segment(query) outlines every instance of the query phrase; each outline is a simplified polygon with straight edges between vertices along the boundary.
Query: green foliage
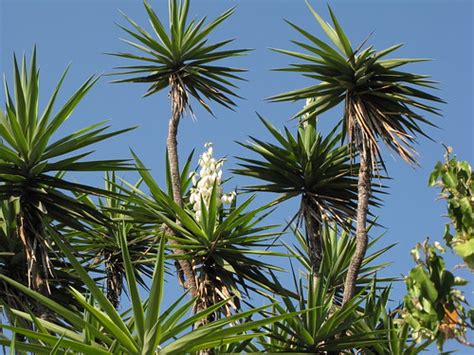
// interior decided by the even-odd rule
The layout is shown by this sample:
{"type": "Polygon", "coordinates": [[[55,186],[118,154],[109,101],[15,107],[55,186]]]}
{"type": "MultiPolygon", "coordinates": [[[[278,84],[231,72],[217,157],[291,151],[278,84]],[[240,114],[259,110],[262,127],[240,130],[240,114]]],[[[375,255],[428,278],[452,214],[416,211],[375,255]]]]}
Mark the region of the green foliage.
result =
{"type": "MultiPolygon", "coordinates": [[[[352,234],[345,230],[337,227],[337,224],[325,222],[320,226],[321,230],[320,234],[323,247],[322,260],[319,271],[320,275],[325,280],[328,290],[335,293],[335,297],[339,303],[342,301],[342,294],[344,281],[350,262],[353,257],[356,246],[356,241],[352,234]]],[[[367,286],[373,282],[374,277],[378,272],[387,267],[391,263],[383,263],[376,261],[390,251],[395,245],[395,243],[379,249],[374,249],[382,237],[382,235],[369,242],[367,254],[363,261],[357,281],[357,292],[362,292],[367,289],[367,286]]],[[[308,256],[309,252],[309,247],[306,239],[299,229],[294,228],[293,232],[298,244],[293,247],[287,246],[292,256],[299,261],[308,275],[311,271],[311,264],[308,256]]],[[[385,278],[377,277],[377,283],[384,283],[397,281],[397,279],[389,277],[385,278]]]]}
{"type": "Polygon", "coordinates": [[[259,257],[282,256],[286,255],[268,249],[273,245],[274,239],[281,234],[273,230],[277,226],[271,225],[261,225],[262,220],[269,214],[267,205],[253,209],[249,207],[255,197],[250,197],[241,204],[233,203],[229,208],[217,207],[216,202],[217,185],[213,189],[211,202],[208,206],[203,203],[202,218],[198,220],[187,198],[184,208],[179,207],[170,196],[163,192],[139,159],[135,156],[137,167],[150,193],[150,197],[137,189],[131,190],[136,196],[136,208],[132,209],[134,215],[148,221],[161,221],[175,231],[175,235],[166,236],[175,242],[168,247],[184,249],[187,253],[182,256],[173,255],[174,258],[182,257],[190,259],[194,264],[199,278],[213,288],[219,290],[220,300],[232,297],[242,298],[241,291],[257,290],[261,288],[273,292],[281,292],[268,275],[270,271],[281,271],[281,268],[274,266],[259,259],[259,257]]]}
{"type": "Polygon", "coordinates": [[[445,341],[451,338],[464,339],[467,328],[471,327],[468,314],[472,312],[465,309],[467,304],[463,293],[455,287],[467,285],[467,281],[459,277],[455,277],[452,272],[446,270],[444,259],[438,252],[444,253],[444,248],[436,242],[432,245],[426,241],[418,244],[411,252],[417,265],[410,272],[406,278],[407,294],[404,298],[404,309],[402,313],[403,320],[408,323],[413,330],[413,337],[420,340],[424,338],[437,341],[438,346],[441,350],[445,341]]]}
{"type": "Polygon", "coordinates": [[[230,9],[206,25],[204,25],[206,18],[188,21],[189,0],[169,0],[169,31],[167,31],[157,15],[146,0],[144,4],[154,32],[153,36],[126,15],[123,16],[133,28],[130,30],[120,25],[123,30],[139,42],[123,41],[143,53],[139,55],[128,53],[118,53],[114,55],[144,63],[139,65],[117,67],[126,70],[115,74],[133,76],[116,82],[149,83],[151,84],[145,96],[151,95],[162,90],[170,85],[176,84],[184,96],[192,95],[207,111],[212,112],[205,100],[211,100],[229,108],[235,105],[231,97],[239,97],[233,91],[236,87],[230,80],[234,79],[241,80],[237,74],[245,70],[213,65],[214,62],[231,57],[244,55],[248,49],[220,50],[234,40],[227,40],[212,44],[208,44],[208,36],[223,22],[233,14],[234,9],[230,9]]]}
{"type": "MultiPolygon", "coordinates": [[[[468,344],[466,337],[467,329],[473,329],[474,319],[474,309],[467,309],[468,304],[463,293],[456,286],[466,286],[468,281],[455,275],[446,269],[444,259],[439,253],[444,253],[445,249],[437,241],[432,245],[426,241],[422,244],[418,243],[412,251],[412,255],[418,265],[411,270],[406,280],[408,294],[404,297],[405,309],[403,315],[404,320],[414,329],[416,338],[436,339],[439,348],[442,349],[445,340],[453,338],[464,344],[468,344]],[[424,255],[424,260],[420,256],[421,251],[424,255]]],[[[473,197],[474,181],[471,166],[465,161],[458,161],[455,157],[451,157],[451,148],[447,148],[444,163],[438,162],[429,178],[429,185],[441,187],[441,197],[447,200],[448,217],[452,220],[446,224],[444,238],[448,247],[464,260],[466,266],[472,270],[474,253],[474,229],[473,225],[474,217],[473,211],[474,201],[473,197]],[[453,226],[456,234],[450,234],[453,226]]]]}
{"type": "Polygon", "coordinates": [[[330,291],[328,283],[321,279],[316,283],[312,282],[314,278],[310,277],[306,288],[302,281],[295,280],[295,285],[298,297],[296,303],[291,297],[282,297],[282,302],[274,305],[273,313],[280,314],[285,314],[289,311],[294,312],[300,311],[301,315],[275,323],[268,327],[269,334],[260,338],[259,342],[265,353],[290,352],[309,353],[321,353],[335,351],[345,351],[355,349],[363,349],[369,347],[375,342],[380,343],[382,338],[376,336],[378,331],[372,331],[359,333],[354,331],[353,326],[364,316],[356,315],[356,309],[365,298],[360,297],[351,301],[342,307],[335,304],[335,290],[330,291]],[[341,337],[337,335],[348,332],[347,336],[341,337]]]}
{"type": "MultiPolygon", "coordinates": [[[[99,78],[92,75],[58,110],[54,107],[67,71],[62,76],[44,110],[39,113],[39,73],[34,50],[28,67],[25,56],[20,66],[14,56],[12,92],[5,79],[5,109],[0,111],[0,310],[7,315],[7,324],[0,324],[0,345],[14,353],[59,354],[123,354],[316,353],[417,354],[436,341],[440,350],[449,338],[467,344],[466,332],[473,327],[474,315],[459,288],[468,282],[446,269],[440,244],[418,243],[412,253],[417,264],[405,279],[407,293],[402,304],[390,311],[391,277],[380,277],[376,274],[388,265],[379,261],[394,245],[373,250],[380,238],[374,238],[357,274],[355,297],[342,301],[343,285],[353,261],[358,259],[352,228],[358,207],[358,192],[371,192],[369,205],[380,206],[379,190],[357,186],[360,171],[371,181],[367,161],[376,169],[383,163],[379,145],[381,141],[407,161],[416,164],[414,144],[424,124],[435,125],[419,113],[440,114],[432,104],[444,101],[423,90],[437,87],[427,76],[401,71],[399,67],[425,59],[385,59],[402,45],[378,51],[372,46],[354,48],[330,8],[330,25],[308,4],[311,13],[329,39],[328,44],[293,23],[287,22],[310,43],[292,42],[306,53],[274,49],[304,61],[278,71],[296,72],[318,82],[314,85],[271,97],[271,102],[307,100],[306,106],[295,115],[300,121],[295,135],[286,128],[282,134],[267,120],[258,116],[276,143],[268,143],[252,137],[250,143],[240,144],[258,158],[239,157],[240,167],[233,172],[261,180],[258,184],[245,187],[246,192],[271,192],[279,195],[272,203],[254,207],[255,195],[243,200],[222,193],[220,161],[214,161],[210,147],[201,175],[201,186],[192,180],[192,152],[179,172],[176,139],[178,122],[193,96],[211,115],[210,101],[232,109],[235,105],[235,80],[241,80],[242,69],[220,66],[215,62],[246,54],[249,49],[224,49],[232,40],[210,43],[210,36],[235,12],[233,8],[206,24],[206,19],[189,19],[190,0],[169,0],[169,24],[168,29],[146,0],[144,6],[152,28],[150,33],[124,14],[129,27],[119,25],[133,40],[122,40],[140,53],[112,53],[135,64],[116,68],[123,79],[114,82],[149,84],[145,97],[170,88],[173,116],[165,170],[167,187],[162,189],[135,154],[135,165],[126,160],[87,160],[92,145],[131,129],[108,132],[105,123],[97,123],[57,139],[58,131],[99,78]],[[274,250],[282,233],[264,222],[274,206],[292,198],[301,198],[293,235],[296,245],[287,246],[288,254],[274,250]],[[165,308],[165,276],[169,259],[179,265],[178,274],[189,271],[179,263],[188,264],[197,288],[191,287],[193,298],[184,293],[165,308]],[[324,137],[317,129],[317,116],[344,102],[343,121],[324,137]],[[303,267],[300,277],[293,271],[294,288],[283,286],[277,276],[283,270],[270,259],[284,256],[303,267]],[[66,172],[106,172],[104,189],[67,180],[66,172]],[[141,178],[135,186],[115,176],[117,170],[137,170],[141,178]],[[117,309],[124,288],[131,307],[121,314],[117,309]],[[271,300],[268,306],[254,307],[252,296],[257,294],[271,300]],[[107,277],[107,293],[102,288],[104,272],[107,277]],[[306,235],[298,228],[304,219],[306,235]],[[180,199],[171,197],[181,187],[180,199]],[[354,162],[360,152],[360,165],[354,162]]],[[[451,157],[449,149],[444,163],[437,164],[428,184],[441,187],[441,197],[447,199],[449,219],[444,236],[447,244],[472,271],[474,267],[474,181],[471,165],[451,157]]]]}
{"type": "Polygon", "coordinates": [[[470,269],[474,269],[474,174],[471,167],[467,161],[459,161],[454,157],[450,157],[451,148],[447,148],[444,164],[440,162],[437,163],[434,170],[430,176],[429,181],[429,186],[438,186],[441,190],[440,197],[447,200],[448,217],[451,219],[451,223],[446,224],[444,238],[447,244],[455,253],[461,257],[470,269]],[[451,225],[454,229],[454,236],[452,233],[451,225]]]}
{"type": "Polygon", "coordinates": [[[357,149],[363,143],[370,153],[374,164],[381,158],[377,140],[382,141],[390,148],[408,162],[415,162],[413,145],[416,134],[427,136],[420,127],[420,123],[433,124],[414,110],[420,110],[437,115],[439,110],[422,101],[443,102],[439,98],[417,88],[434,88],[435,82],[428,80],[428,76],[400,71],[400,67],[407,64],[426,60],[409,58],[395,59],[383,59],[403,45],[399,44],[377,52],[372,45],[362,50],[363,44],[354,49],[329,6],[329,10],[333,26],[323,20],[307,1],[307,5],[315,19],[331,42],[327,43],[311,34],[293,23],[286,21],[310,43],[292,42],[308,53],[303,53],[279,49],[273,50],[303,60],[303,64],[291,64],[290,67],[277,70],[299,73],[320,83],[311,86],[270,97],[271,102],[292,101],[311,98],[316,99],[293,116],[298,117],[305,114],[314,116],[322,114],[340,103],[345,102],[343,131],[349,139],[349,143],[355,143],[357,149]]]}
{"type": "Polygon", "coordinates": [[[37,354],[50,354],[54,348],[88,354],[155,354],[158,348],[160,354],[172,354],[192,352],[218,345],[237,342],[258,336],[263,333],[251,331],[274,322],[293,317],[299,313],[291,313],[254,321],[248,320],[252,315],[268,307],[256,308],[193,330],[189,330],[190,326],[214,311],[229,300],[225,300],[206,310],[182,320],[186,313],[190,311],[194,300],[183,302],[183,297],[178,298],[170,307],[161,312],[164,293],[164,257],[165,242],[163,238],[157,256],[148,300],[143,302],[139,294],[135,274],[124,234],[122,234],[121,243],[131,307],[124,315],[118,313],[73,254],[72,250],[61,241],[60,236],[51,230],[51,235],[55,242],[74,267],[75,271],[89,288],[90,295],[86,296],[71,287],[71,296],[85,308],[82,315],[62,306],[46,297],[1,274],[0,279],[10,284],[44,305],[64,319],[67,324],[36,318],[33,314],[10,309],[14,315],[34,322],[36,327],[35,331],[14,325],[1,325],[1,328],[24,336],[30,341],[9,340],[5,335],[0,335],[0,345],[9,346],[13,341],[15,348],[21,351],[33,351],[37,354]]]}
{"type": "Polygon", "coordinates": [[[84,229],[82,221],[106,225],[109,219],[94,208],[72,197],[71,194],[108,195],[107,191],[91,186],[70,181],[65,178],[66,172],[86,172],[128,170],[134,168],[125,160],[85,160],[93,151],[86,151],[94,144],[130,130],[106,132],[107,128],[103,122],[89,126],[63,137],[57,138],[58,129],[62,126],[98,79],[92,76],[73,94],[62,107],[55,109],[55,104],[67,71],[64,72],[43,112],[39,112],[39,69],[37,68],[35,47],[32,54],[29,67],[24,56],[20,68],[15,56],[13,62],[14,100],[6,80],[4,80],[5,96],[5,111],[0,110],[0,201],[16,201],[16,240],[20,240],[22,252],[19,257],[24,256],[27,282],[33,289],[50,294],[52,290],[49,280],[56,278],[66,279],[75,284],[74,278],[64,275],[51,256],[52,244],[49,236],[45,229],[49,223],[59,223],[79,230],[84,229]]]}
{"type": "MultiPolygon", "coordinates": [[[[21,242],[17,235],[16,216],[18,212],[18,201],[11,202],[5,201],[0,201],[0,274],[6,275],[28,285],[26,262],[21,242]]],[[[21,293],[12,288],[6,283],[0,281],[0,293],[2,296],[2,303],[17,308],[28,305],[28,301],[21,293]]]]}
{"type": "MultiPolygon", "coordinates": [[[[156,256],[159,236],[159,232],[155,230],[153,225],[149,225],[135,220],[131,215],[131,211],[134,202],[125,199],[120,195],[124,184],[119,182],[115,172],[106,172],[105,177],[105,185],[104,190],[110,194],[93,200],[92,196],[83,194],[76,194],[77,199],[89,207],[98,211],[109,219],[109,223],[105,225],[94,223],[89,223],[88,228],[82,231],[63,231],[62,235],[68,238],[69,243],[74,244],[74,248],[87,263],[89,268],[96,270],[104,267],[107,278],[107,289],[110,299],[114,299],[114,304],[118,306],[125,272],[124,263],[122,256],[121,235],[125,234],[129,251],[138,282],[143,287],[147,288],[147,281],[144,276],[151,277],[156,256]]],[[[140,181],[135,186],[139,186],[140,181]]]]}
{"type": "Polygon", "coordinates": [[[297,196],[301,196],[300,214],[311,208],[311,213],[320,223],[324,220],[332,220],[342,224],[354,217],[357,205],[357,182],[358,164],[351,164],[350,149],[347,145],[340,146],[342,134],[337,132],[338,126],[325,137],[316,130],[314,121],[306,125],[299,125],[296,137],[285,127],[285,135],[281,134],[269,121],[259,116],[262,122],[278,144],[264,142],[252,137],[251,144],[239,143],[251,152],[257,154],[260,160],[238,157],[240,168],[233,171],[238,174],[259,179],[266,183],[245,187],[249,191],[262,191],[278,193],[277,203],[297,196]]]}
{"type": "Polygon", "coordinates": [[[401,307],[399,306],[392,310],[389,310],[389,306],[391,286],[383,287],[378,286],[378,280],[374,277],[366,294],[365,304],[356,311],[360,317],[360,321],[354,324],[354,331],[361,334],[366,333],[370,334],[374,330],[378,330],[378,333],[374,334],[374,338],[382,340],[378,342],[374,341],[370,347],[366,349],[366,353],[371,354],[392,354],[396,355],[411,354],[418,354],[428,347],[433,342],[428,339],[420,341],[412,336],[410,326],[401,319],[401,307]]]}
{"type": "MultiPolygon", "coordinates": [[[[18,237],[17,218],[19,211],[19,201],[17,199],[10,201],[0,201],[0,274],[9,277],[26,286],[31,287],[28,277],[27,262],[25,253],[20,238],[18,237]]],[[[81,280],[72,273],[70,265],[66,262],[57,257],[59,251],[53,245],[51,250],[48,254],[55,274],[49,279],[49,286],[52,292],[50,298],[63,305],[68,304],[71,308],[75,306],[79,308],[77,303],[71,301],[68,290],[68,286],[73,286],[82,292],[85,292],[84,286],[81,280]]],[[[0,279],[0,305],[25,311],[38,311],[37,304],[24,294],[6,282],[0,279]]]]}
{"type": "Polygon", "coordinates": [[[93,144],[125,132],[131,129],[103,133],[108,127],[101,123],[92,125],[59,139],[53,140],[53,136],[73,112],[76,107],[98,79],[92,76],[53,114],[54,105],[67,71],[63,74],[42,114],[38,113],[39,99],[39,72],[36,62],[36,50],[33,50],[29,70],[24,56],[20,71],[16,58],[14,58],[14,101],[11,96],[8,84],[5,80],[5,90],[6,104],[5,111],[0,110],[0,157],[0,200],[20,199],[21,208],[42,215],[47,214],[49,218],[70,225],[78,226],[78,218],[103,223],[107,219],[101,214],[63,192],[97,194],[107,194],[105,190],[65,180],[63,172],[110,171],[132,169],[126,160],[82,160],[93,151],[77,152],[81,149],[88,148],[93,144]]]}

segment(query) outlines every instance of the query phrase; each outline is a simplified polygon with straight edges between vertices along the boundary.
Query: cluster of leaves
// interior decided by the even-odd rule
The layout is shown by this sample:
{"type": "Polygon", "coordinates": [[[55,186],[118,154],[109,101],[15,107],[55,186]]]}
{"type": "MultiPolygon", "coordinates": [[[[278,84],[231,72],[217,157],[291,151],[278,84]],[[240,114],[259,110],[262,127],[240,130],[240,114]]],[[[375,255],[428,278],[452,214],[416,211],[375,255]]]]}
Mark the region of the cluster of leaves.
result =
{"type": "MultiPolygon", "coordinates": [[[[337,223],[330,223],[326,222],[322,224],[320,231],[320,236],[323,246],[322,262],[320,268],[321,276],[331,292],[335,292],[336,303],[341,303],[342,299],[342,293],[344,281],[351,258],[355,251],[356,243],[354,236],[348,231],[338,227],[337,223]]],[[[357,282],[357,291],[361,292],[367,289],[368,285],[372,283],[377,272],[387,267],[390,263],[373,263],[379,258],[391,250],[396,244],[392,244],[376,250],[372,252],[372,249],[376,247],[378,243],[383,236],[383,234],[370,241],[367,254],[363,261],[357,282]]],[[[287,246],[290,252],[300,263],[307,274],[311,273],[311,264],[308,256],[310,251],[307,239],[303,235],[300,229],[294,228],[293,233],[298,244],[292,247],[287,246]]],[[[397,278],[389,277],[383,278],[377,275],[376,279],[377,283],[387,283],[397,281],[397,278]]]]}
{"type": "Polygon", "coordinates": [[[350,149],[347,145],[339,146],[342,136],[337,127],[325,137],[317,131],[315,119],[305,126],[300,125],[295,136],[286,127],[284,136],[266,119],[260,117],[261,121],[278,144],[264,142],[256,138],[251,137],[252,143],[242,145],[250,151],[258,155],[259,160],[240,157],[240,168],[233,171],[238,174],[259,179],[265,183],[245,187],[249,191],[260,191],[279,193],[277,203],[296,197],[301,197],[301,203],[299,214],[304,214],[311,210],[314,217],[320,223],[324,220],[334,220],[341,224],[354,218],[357,204],[357,182],[358,164],[351,164],[350,149]]]}
{"type": "MultiPolygon", "coordinates": [[[[103,268],[106,274],[108,298],[112,300],[115,307],[119,305],[125,271],[122,255],[121,236],[125,235],[130,253],[133,261],[137,279],[142,287],[148,287],[144,277],[151,277],[159,240],[160,234],[155,231],[156,224],[147,224],[134,219],[129,215],[133,205],[132,199],[127,199],[121,193],[125,183],[120,183],[114,172],[107,172],[104,177],[105,181],[104,191],[109,195],[101,196],[94,201],[93,196],[86,194],[75,194],[78,200],[108,218],[108,223],[104,225],[89,222],[87,231],[63,230],[62,234],[68,238],[70,244],[74,245],[74,249],[81,253],[82,257],[91,269],[97,270],[103,268]]],[[[138,188],[141,180],[133,187],[138,188]]]]}
{"type": "Polygon", "coordinates": [[[12,325],[2,325],[2,328],[23,336],[29,339],[29,343],[10,341],[4,336],[0,336],[0,344],[22,351],[33,352],[37,354],[48,354],[71,350],[79,353],[90,354],[155,354],[158,348],[160,354],[171,354],[192,352],[220,345],[237,342],[260,335],[258,332],[245,333],[281,319],[294,317],[294,313],[253,321],[240,322],[267,307],[256,308],[193,330],[188,330],[194,323],[221,307],[226,301],[221,302],[194,316],[182,319],[192,307],[194,300],[183,301],[184,295],[180,297],[161,313],[161,306],[164,294],[164,283],[165,239],[162,239],[156,258],[148,300],[141,300],[133,266],[124,233],[121,238],[122,254],[131,305],[131,309],[122,314],[117,311],[69,248],[61,240],[61,236],[51,229],[50,235],[73,266],[75,271],[87,286],[91,295],[86,295],[71,287],[71,295],[84,309],[81,315],[56,302],[1,274],[0,279],[10,284],[47,307],[56,314],[56,320],[50,321],[38,318],[31,313],[10,309],[11,314],[32,322],[36,327],[35,331],[12,325]]]}
{"type": "Polygon", "coordinates": [[[330,41],[329,43],[318,38],[292,22],[286,22],[307,40],[307,43],[291,41],[306,52],[300,52],[278,49],[274,50],[305,62],[292,64],[288,67],[276,70],[299,73],[318,82],[317,84],[269,97],[275,102],[313,99],[310,103],[293,116],[298,117],[307,114],[313,117],[319,115],[344,102],[343,131],[350,143],[359,149],[363,146],[369,152],[374,169],[379,162],[383,162],[378,141],[382,142],[408,162],[415,163],[415,151],[413,147],[417,134],[426,136],[420,124],[435,125],[415,111],[421,110],[438,116],[440,110],[422,101],[443,102],[441,99],[422,90],[426,88],[434,88],[436,83],[427,76],[401,71],[400,67],[410,63],[427,60],[414,58],[386,59],[387,55],[391,54],[403,45],[399,44],[377,51],[372,45],[363,48],[365,41],[355,49],[328,5],[333,27],[327,22],[306,2],[313,16],[330,41]]]}
{"type": "Polygon", "coordinates": [[[206,100],[214,101],[228,108],[236,105],[232,98],[239,97],[235,91],[236,86],[229,81],[229,79],[243,80],[237,75],[245,70],[212,64],[216,61],[226,58],[244,55],[249,49],[236,49],[224,50],[220,49],[234,40],[227,40],[212,44],[208,43],[209,34],[234,13],[234,8],[227,11],[205,26],[205,18],[188,21],[190,0],[169,0],[169,9],[170,24],[168,32],[148,2],[144,2],[153,30],[153,36],[126,15],[124,17],[133,29],[129,29],[120,25],[123,30],[139,42],[123,41],[141,52],[141,54],[125,53],[112,54],[116,56],[141,62],[143,65],[122,66],[116,74],[129,76],[125,79],[118,80],[114,82],[147,83],[151,84],[144,96],[149,96],[166,88],[172,82],[179,87],[185,95],[185,103],[188,104],[188,95],[193,97],[208,111],[213,113],[206,100]]]}
{"type": "MultiPolygon", "coordinates": [[[[374,277],[376,272],[384,268],[387,264],[375,261],[391,249],[393,245],[372,251],[380,237],[375,239],[369,245],[370,252],[364,262],[358,282],[358,296],[346,305],[341,306],[342,287],[351,258],[355,251],[355,240],[348,232],[338,228],[337,224],[324,222],[321,228],[321,236],[324,247],[321,265],[319,270],[320,276],[316,282],[312,276],[312,268],[308,259],[309,247],[300,230],[295,228],[293,231],[298,242],[296,247],[287,246],[292,255],[304,266],[304,278],[298,278],[293,269],[293,279],[297,297],[280,296],[281,301],[273,306],[273,313],[282,314],[289,311],[302,313],[296,317],[277,322],[267,327],[272,336],[259,338],[258,342],[267,353],[289,352],[320,353],[338,351],[342,352],[356,349],[367,352],[375,347],[382,354],[390,345],[390,333],[399,326],[385,327],[382,315],[386,315],[385,321],[393,318],[388,315],[387,306],[389,290],[376,284],[395,281],[395,279],[374,277]]],[[[412,338],[408,335],[405,339],[399,338],[402,349],[412,346],[412,338]]]]}
{"type": "Polygon", "coordinates": [[[136,219],[146,221],[161,221],[174,231],[175,235],[166,234],[168,239],[175,242],[168,247],[182,249],[187,253],[173,258],[187,258],[194,263],[199,278],[217,291],[220,296],[219,301],[237,296],[236,304],[241,297],[241,290],[247,292],[262,289],[272,292],[278,289],[269,276],[272,271],[282,271],[282,269],[257,259],[258,257],[283,256],[286,255],[269,249],[280,234],[275,231],[276,225],[263,225],[262,223],[270,212],[268,204],[255,208],[250,208],[255,196],[248,198],[239,205],[236,198],[228,209],[218,208],[216,198],[218,186],[214,186],[209,204],[202,209],[202,217],[197,221],[189,199],[189,178],[188,169],[192,156],[188,160],[182,172],[182,185],[185,204],[182,208],[176,204],[171,197],[162,190],[136,155],[135,157],[139,172],[149,191],[149,196],[136,188],[131,190],[134,195],[133,199],[137,204],[130,209],[136,219]],[[175,222],[178,217],[179,223],[175,222]]]}
{"type": "Polygon", "coordinates": [[[0,138],[3,142],[0,146],[1,157],[0,164],[0,199],[19,198],[20,204],[30,211],[47,214],[52,218],[69,225],[77,226],[77,219],[83,219],[99,223],[104,222],[104,218],[101,214],[65,193],[105,194],[103,190],[94,187],[65,180],[63,172],[111,171],[132,169],[131,165],[125,160],[83,160],[94,151],[79,152],[80,149],[89,148],[94,144],[132,129],[127,129],[104,133],[109,127],[102,122],[84,128],[60,139],[54,140],[54,135],[73,112],[76,107],[97,81],[97,77],[92,76],[53,114],[57,97],[67,72],[63,73],[43,113],[38,113],[39,99],[39,70],[37,66],[35,48],[32,55],[28,70],[25,56],[20,67],[14,57],[14,101],[11,96],[8,84],[5,79],[5,92],[6,104],[5,111],[0,110],[0,138]]]}
{"type": "MultiPolygon", "coordinates": [[[[438,241],[431,244],[427,241],[417,244],[411,253],[417,265],[410,272],[405,281],[408,292],[404,299],[405,307],[403,311],[403,318],[414,330],[414,335],[416,339],[426,338],[435,340],[441,350],[447,339],[453,338],[467,345],[466,335],[467,329],[473,329],[474,319],[474,309],[470,309],[463,292],[456,287],[468,285],[468,281],[447,270],[442,254],[446,250],[438,241]]],[[[458,161],[455,157],[451,157],[451,148],[447,148],[445,163],[438,162],[429,178],[429,186],[439,186],[442,191],[441,196],[447,200],[448,217],[452,220],[446,225],[444,236],[446,243],[456,254],[462,258],[466,266],[472,271],[474,251],[473,207],[474,203],[473,194],[474,182],[471,165],[464,161],[458,161]],[[450,234],[453,226],[456,235],[450,234]]]]}
{"type": "Polygon", "coordinates": [[[474,313],[470,310],[466,310],[467,303],[463,294],[456,286],[466,286],[467,281],[459,277],[455,277],[453,273],[446,269],[444,259],[439,253],[444,252],[444,248],[436,242],[432,245],[427,241],[418,244],[411,252],[417,265],[413,268],[405,279],[407,294],[404,298],[404,308],[402,312],[402,318],[414,331],[413,336],[418,340],[425,338],[437,341],[438,346],[441,350],[446,339],[454,338],[462,341],[466,334],[466,330],[472,327],[474,313]]]}
{"type": "MultiPolygon", "coordinates": [[[[4,275],[25,285],[29,285],[26,255],[17,231],[17,218],[19,210],[19,201],[16,199],[11,201],[0,201],[0,275],[4,275]]],[[[54,269],[54,275],[49,280],[49,286],[51,290],[50,298],[62,304],[69,304],[72,309],[79,305],[75,302],[71,302],[68,287],[72,286],[81,292],[85,292],[84,284],[81,279],[71,272],[71,265],[65,260],[59,257],[57,248],[53,245],[53,250],[49,253],[51,265],[54,269]]],[[[0,303],[19,310],[38,312],[37,304],[30,298],[19,290],[3,280],[0,280],[0,303]]]]}
{"type": "Polygon", "coordinates": [[[450,157],[451,148],[447,148],[444,163],[440,162],[437,163],[434,170],[430,176],[429,181],[429,186],[438,186],[441,190],[440,198],[447,199],[448,218],[452,219],[450,223],[446,224],[444,238],[447,244],[457,255],[461,257],[470,269],[474,269],[474,174],[471,167],[467,161],[459,161],[454,157],[450,157]],[[452,233],[452,226],[454,230],[454,236],[452,233]]]}

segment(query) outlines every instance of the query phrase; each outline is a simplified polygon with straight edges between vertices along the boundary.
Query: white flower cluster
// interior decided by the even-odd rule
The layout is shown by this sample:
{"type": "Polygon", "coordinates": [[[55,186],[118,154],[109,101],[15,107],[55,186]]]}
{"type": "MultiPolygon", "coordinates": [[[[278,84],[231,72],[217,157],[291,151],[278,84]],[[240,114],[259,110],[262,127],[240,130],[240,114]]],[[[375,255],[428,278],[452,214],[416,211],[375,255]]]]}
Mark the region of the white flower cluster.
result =
{"type": "Polygon", "coordinates": [[[192,175],[193,188],[191,188],[190,201],[192,204],[196,220],[200,222],[202,215],[202,201],[207,209],[209,206],[213,188],[216,183],[216,193],[217,205],[218,207],[224,204],[231,204],[235,197],[235,191],[228,194],[223,194],[223,190],[221,186],[222,180],[222,167],[225,159],[216,160],[213,156],[213,150],[212,143],[207,143],[203,146],[208,149],[200,156],[199,161],[200,170],[199,173],[193,172],[192,175]]]}

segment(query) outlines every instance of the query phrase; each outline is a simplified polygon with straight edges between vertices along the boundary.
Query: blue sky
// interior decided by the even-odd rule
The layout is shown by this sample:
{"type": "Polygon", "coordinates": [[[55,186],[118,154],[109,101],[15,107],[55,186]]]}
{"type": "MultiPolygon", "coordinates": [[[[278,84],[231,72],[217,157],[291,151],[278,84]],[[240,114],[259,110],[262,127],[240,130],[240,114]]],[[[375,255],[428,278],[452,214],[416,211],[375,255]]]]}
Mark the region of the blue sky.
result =
{"type": "MultiPolygon", "coordinates": [[[[437,94],[448,102],[441,106],[444,118],[430,117],[441,129],[426,128],[436,143],[421,138],[418,147],[421,168],[414,169],[385,151],[389,174],[393,179],[388,184],[390,188],[383,207],[373,211],[387,229],[382,244],[399,243],[385,259],[394,262],[389,271],[394,276],[407,273],[412,264],[409,252],[416,242],[428,237],[439,241],[443,233],[445,205],[442,201],[435,202],[437,190],[427,187],[427,178],[436,161],[442,159],[444,151],[440,143],[451,145],[459,158],[473,162],[473,7],[471,1],[329,1],[354,46],[362,41],[374,30],[369,42],[379,50],[397,43],[405,43],[396,56],[432,58],[430,62],[411,65],[408,70],[430,75],[441,84],[437,94]]],[[[324,36],[306,7],[304,0],[192,0],[190,15],[213,18],[232,6],[237,5],[237,11],[212,37],[214,41],[236,37],[233,47],[255,49],[247,56],[223,63],[249,69],[238,93],[246,99],[238,101],[236,113],[214,106],[216,119],[194,105],[197,120],[184,119],[180,128],[179,147],[182,158],[194,148],[201,152],[205,142],[213,141],[217,156],[228,156],[227,168],[235,167],[235,156],[247,153],[233,141],[246,141],[248,134],[263,139],[270,138],[256,118],[255,111],[270,119],[278,127],[295,127],[295,122],[288,119],[303,106],[303,102],[279,104],[264,102],[265,97],[305,86],[309,81],[293,73],[278,73],[269,70],[294,62],[289,57],[270,51],[270,47],[296,49],[289,40],[301,40],[300,36],[284,22],[284,17],[318,36],[324,36]]],[[[130,64],[121,59],[102,54],[130,49],[117,38],[126,36],[113,22],[125,23],[118,10],[122,10],[139,23],[148,26],[145,11],[140,1],[46,1],[0,0],[0,71],[11,78],[12,52],[29,54],[33,45],[37,45],[42,82],[41,90],[43,102],[47,99],[64,68],[71,62],[72,66],[62,91],[63,102],[90,74],[111,72],[114,66],[130,64]]],[[[96,158],[128,158],[130,147],[140,156],[159,181],[163,181],[163,160],[169,108],[166,92],[142,99],[146,86],[126,84],[110,84],[105,76],[95,86],[64,127],[64,134],[96,122],[108,119],[115,130],[139,124],[139,129],[97,146],[96,158]]],[[[278,209],[269,222],[282,223],[294,213],[297,205],[289,203],[278,209]]],[[[328,130],[340,117],[340,109],[321,116],[321,130],[328,130]]],[[[160,16],[167,17],[166,0],[153,0],[152,4],[160,16]]],[[[327,19],[326,2],[313,0],[311,5],[327,19]]],[[[81,181],[101,185],[101,175],[80,176],[81,181]]],[[[227,188],[251,183],[249,179],[234,177],[227,188]]],[[[272,196],[262,196],[258,201],[268,201],[272,196]]],[[[396,295],[403,295],[403,287],[398,287],[396,295]]]]}

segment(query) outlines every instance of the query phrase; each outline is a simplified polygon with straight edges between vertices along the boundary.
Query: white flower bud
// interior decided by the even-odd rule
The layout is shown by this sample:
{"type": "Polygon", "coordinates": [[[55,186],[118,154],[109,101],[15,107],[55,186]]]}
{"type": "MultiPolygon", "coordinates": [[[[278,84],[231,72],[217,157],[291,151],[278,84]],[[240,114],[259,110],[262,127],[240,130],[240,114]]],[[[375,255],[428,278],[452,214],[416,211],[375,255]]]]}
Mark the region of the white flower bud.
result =
{"type": "Polygon", "coordinates": [[[420,257],[419,253],[418,248],[414,248],[412,249],[411,249],[410,253],[416,262],[419,262],[420,258],[420,257]]]}
{"type": "Polygon", "coordinates": [[[445,248],[437,241],[436,240],[433,244],[436,249],[442,253],[446,252],[445,251],[445,248]]]}
{"type": "Polygon", "coordinates": [[[465,279],[461,277],[457,276],[454,279],[454,284],[458,286],[463,286],[467,284],[469,282],[465,279]]]}

